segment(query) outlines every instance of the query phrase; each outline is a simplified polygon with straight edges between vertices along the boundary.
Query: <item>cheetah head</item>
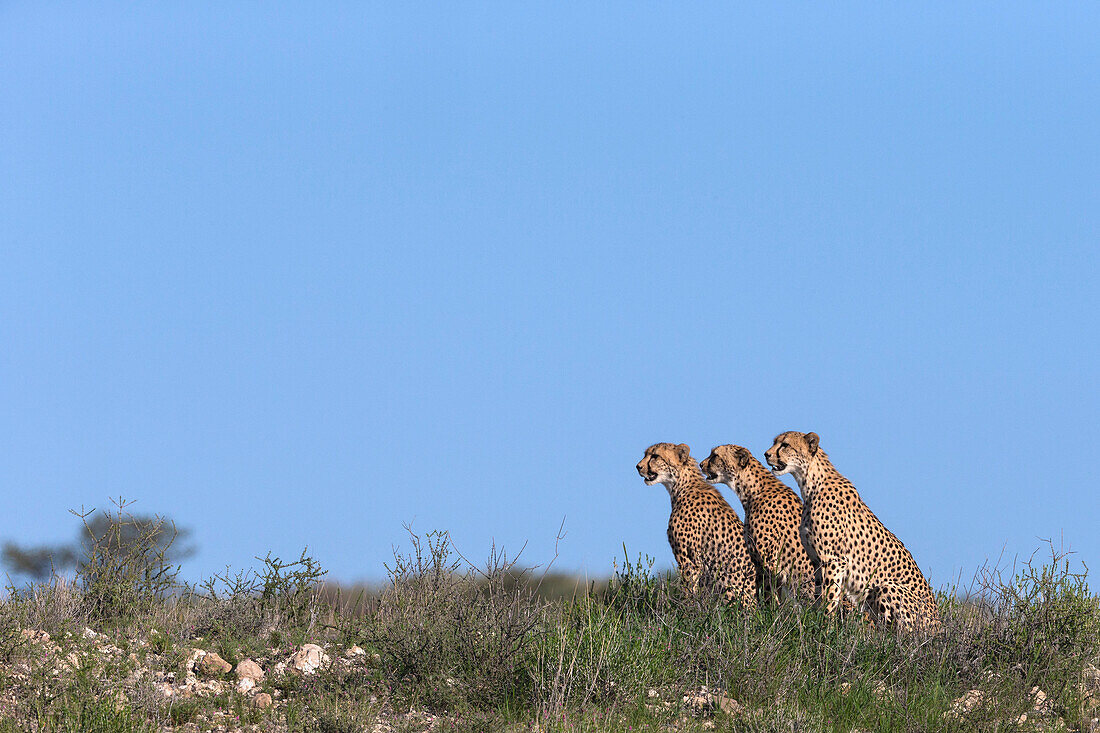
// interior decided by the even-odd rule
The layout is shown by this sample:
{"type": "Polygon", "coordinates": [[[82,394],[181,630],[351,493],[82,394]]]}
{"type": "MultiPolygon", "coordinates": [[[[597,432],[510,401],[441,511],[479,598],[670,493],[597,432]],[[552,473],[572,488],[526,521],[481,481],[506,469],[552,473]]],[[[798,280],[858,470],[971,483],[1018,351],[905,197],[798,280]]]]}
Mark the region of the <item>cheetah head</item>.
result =
{"type": "Polygon", "coordinates": [[[819,448],[819,436],[814,432],[804,433],[793,431],[789,431],[780,434],[775,439],[772,446],[765,453],[765,458],[776,476],[791,473],[797,477],[805,473],[819,448]]]}
{"type": "Polygon", "coordinates": [[[642,477],[647,485],[660,483],[670,486],[674,484],[684,466],[690,463],[694,466],[690,453],[689,447],[685,444],[658,443],[651,446],[646,450],[642,460],[636,466],[638,472],[642,477]]]}
{"type": "Polygon", "coordinates": [[[712,450],[708,458],[700,463],[700,467],[707,480],[713,483],[723,483],[731,487],[740,494],[738,476],[749,465],[752,460],[751,454],[746,448],[732,444],[718,446],[712,450]]]}

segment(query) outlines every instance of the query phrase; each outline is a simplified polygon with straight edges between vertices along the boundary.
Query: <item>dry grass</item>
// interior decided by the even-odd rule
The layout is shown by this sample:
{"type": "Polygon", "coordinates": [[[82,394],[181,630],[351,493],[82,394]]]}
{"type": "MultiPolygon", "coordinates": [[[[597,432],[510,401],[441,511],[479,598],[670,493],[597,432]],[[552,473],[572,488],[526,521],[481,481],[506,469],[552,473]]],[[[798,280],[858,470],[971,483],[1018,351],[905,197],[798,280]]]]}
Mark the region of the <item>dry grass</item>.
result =
{"type": "Polygon", "coordinates": [[[599,589],[575,583],[579,592],[547,598],[547,574],[525,571],[501,553],[490,551],[487,561],[476,566],[455,553],[445,532],[410,537],[409,550],[389,565],[389,583],[368,593],[347,594],[323,583],[324,572],[306,553],[291,563],[267,556],[258,572],[214,577],[200,586],[149,584],[141,571],[117,574],[113,589],[98,563],[94,581],[80,577],[11,590],[0,608],[0,731],[214,729],[357,731],[382,723],[394,730],[425,730],[432,715],[436,729],[455,730],[593,730],[700,730],[713,726],[734,730],[1018,730],[1018,716],[1030,714],[1022,729],[1088,729],[1096,708],[1081,680],[1087,667],[1100,661],[1100,609],[1085,576],[1055,552],[1010,568],[982,567],[970,588],[940,594],[943,630],[934,636],[901,636],[865,625],[861,620],[827,618],[819,609],[788,604],[749,613],[711,597],[686,597],[670,574],[654,573],[646,562],[627,562],[599,589]],[[271,674],[263,685],[279,702],[264,712],[250,707],[248,696],[233,691],[168,701],[152,692],[151,676],[179,669],[191,646],[200,646],[233,661],[251,656],[270,667],[304,641],[322,643],[336,655],[354,644],[364,648],[371,663],[334,665],[307,679],[271,674]],[[62,654],[79,651],[85,625],[107,633],[120,653],[110,660],[58,675],[29,648],[19,629],[40,629],[63,642],[62,654]],[[961,716],[951,714],[954,701],[972,689],[982,691],[983,703],[961,716]],[[731,698],[738,706],[685,705],[682,697],[706,687],[702,700],[731,698]],[[1048,697],[1044,710],[1034,711],[1031,690],[1038,686],[1048,697]]]}

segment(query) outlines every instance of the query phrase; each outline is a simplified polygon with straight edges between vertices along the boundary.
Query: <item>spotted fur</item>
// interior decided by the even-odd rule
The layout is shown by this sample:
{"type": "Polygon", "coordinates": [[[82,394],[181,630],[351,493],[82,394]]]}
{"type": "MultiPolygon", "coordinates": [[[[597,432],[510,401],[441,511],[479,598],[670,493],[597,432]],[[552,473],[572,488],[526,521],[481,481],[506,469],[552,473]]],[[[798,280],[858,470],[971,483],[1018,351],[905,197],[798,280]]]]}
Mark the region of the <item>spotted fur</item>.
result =
{"type": "Polygon", "coordinates": [[[637,465],[637,470],[647,485],[662,483],[668,489],[671,500],[671,512],[667,535],[685,588],[694,594],[700,587],[714,586],[724,593],[727,600],[738,599],[744,606],[755,607],[757,589],[756,570],[747,549],[743,523],[718,490],[704,479],[686,444],[657,443],[646,450],[642,460],[637,465]]]}
{"type": "Polygon", "coordinates": [[[932,629],[939,627],[938,609],[931,586],[902,542],[887,529],[863,501],[851,482],[840,474],[820,447],[817,434],[789,431],[779,435],[765,454],[766,460],[778,475],[791,472],[801,489],[803,504],[800,534],[811,561],[819,568],[828,612],[834,613],[845,596],[872,617],[887,625],[894,624],[901,629],[923,628],[932,629]]]}
{"type": "Polygon", "coordinates": [[[760,569],[760,581],[764,597],[773,601],[792,594],[809,601],[816,597],[814,585],[814,568],[799,536],[799,529],[802,513],[802,502],[794,491],[773,475],[745,448],[736,445],[720,445],[699,465],[708,481],[727,484],[737,494],[745,510],[746,542],[751,556],[760,569]]]}

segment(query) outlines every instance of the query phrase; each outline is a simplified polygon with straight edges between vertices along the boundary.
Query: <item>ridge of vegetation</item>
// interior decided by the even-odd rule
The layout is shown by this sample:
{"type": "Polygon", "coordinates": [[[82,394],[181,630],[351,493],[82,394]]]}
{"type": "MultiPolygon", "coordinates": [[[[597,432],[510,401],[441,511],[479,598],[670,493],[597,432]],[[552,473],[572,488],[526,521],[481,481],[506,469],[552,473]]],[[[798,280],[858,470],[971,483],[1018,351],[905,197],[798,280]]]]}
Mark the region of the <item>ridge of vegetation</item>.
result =
{"type": "MultiPolygon", "coordinates": [[[[654,572],[650,560],[622,561],[611,581],[581,585],[571,595],[548,598],[542,585],[551,575],[526,569],[494,547],[484,563],[471,563],[455,551],[446,532],[411,535],[407,553],[395,552],[384,587],[352,596],[324,584],[324,571],[305,551],[293,562],[266,555],[259,571],[217,575],[196,586],[178,582],[178,568],[165,563],[163,532],[155,527],[119,543],[107,532],[96,533],[75,573],[9,589],[0,606],[0,731],[484,731],[687,731],[706,730],[797,731],[1070,730],[1090,733],[1100,728],[1100,601],[1068,558],[1053,549],[1008,569],[984,566],[969,589],[951,588],[938,594],[944,629],[935,635],[899,635],[869,625],[860,617],[830,618],[817,608],[786,603],[749,612],[711,596],[687,596],[672,573],[654,572]]],[[[117,518],[125,522],[125,503],[118,503],[117,518]]]]}

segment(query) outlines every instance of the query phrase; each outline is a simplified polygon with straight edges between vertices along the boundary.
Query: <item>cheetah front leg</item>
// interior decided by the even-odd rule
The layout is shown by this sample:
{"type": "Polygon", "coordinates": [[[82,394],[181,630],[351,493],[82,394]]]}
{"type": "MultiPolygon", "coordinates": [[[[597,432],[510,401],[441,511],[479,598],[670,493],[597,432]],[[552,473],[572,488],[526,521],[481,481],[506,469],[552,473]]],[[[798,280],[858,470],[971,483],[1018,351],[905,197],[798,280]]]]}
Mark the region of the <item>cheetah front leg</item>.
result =
{"type": "Polygon", "coordinates": [[[758,592],[761,587],[760,569],[751,563],[742,567],[740,572],[733,575],[725,594],[726,602],[732,602],[735,598],[747,609],[756,609],[758,604],[758,592]]]}
{"type": "Polygon", "coordinates": [[[823,575],[823,569],[820,561],[815,561],[812,566],[811,580],[807,583],[808,590],[811,594],[811,602],[816,605],[822,602],[824,586],[823,575]]]}
{"type": "Polygon", "coordinates": [[[677,559],[678,563],[682,586],[689,595],[696,595],[700,584],[701,568],[689,558],[685,556],[677,559]]]}
{"type": "Polygon", "coordinates": [[[699,565],[693,561],[689,547],[683,540],[681,533],[677,531],[671,521],[668,531],[668,538],[679,572],[682,588],[690,595],[694,595],[697,591],[700,581],[701,569],[699,565]]]}
{"type": "Polygon", "coordinates": [[[823,559],[821,565],[822,591],[826,605],[826,614],[834,615],[845,597],[844,584],[847,573],[846,563],[840,558],[823,559]]]}

